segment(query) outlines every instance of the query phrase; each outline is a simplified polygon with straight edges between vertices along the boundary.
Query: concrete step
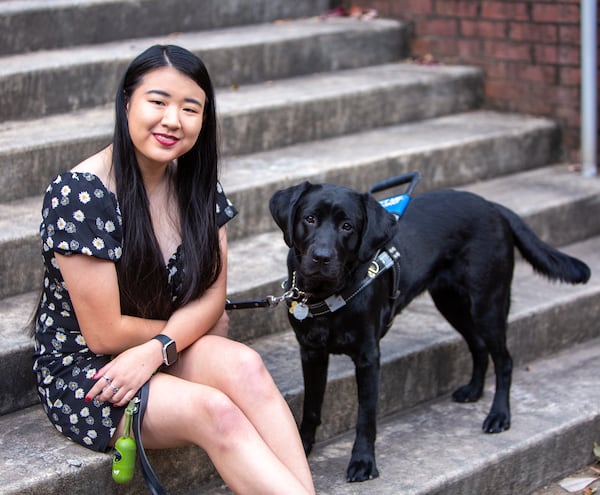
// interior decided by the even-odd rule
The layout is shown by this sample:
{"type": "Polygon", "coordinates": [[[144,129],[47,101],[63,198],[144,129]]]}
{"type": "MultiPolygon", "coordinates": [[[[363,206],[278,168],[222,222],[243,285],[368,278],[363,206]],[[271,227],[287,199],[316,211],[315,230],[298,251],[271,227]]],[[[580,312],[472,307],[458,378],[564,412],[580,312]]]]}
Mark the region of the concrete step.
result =
{"type": "Polygon", "coordinates": [[[57,1],[35,0],[4,1],[0,2],[0,54],[17,53],[71,46],[102,43],[115,40],[162,35],[178,32],[215,29],[233,25],[238,26],[295,18],[318,16],[329,7],[329,0],[304,0],[300,2],[290,2],[286,0],[254,0],[251,6],[241,0],[203,0],[202,8],[198,8],[197,0],[179,0],[172,2],[157,0],[64,0],[57,1]]]}
{"type": "MultiPolygon", "coordinates": [[[[600,183],[570,171],[563,165],[554,165],[486,181],[466,188],[513,208],[551,245],[571,244],[600,234],[600,225],[593,220],[600,215],[600,183]]],[[[0,370],[8,379],[0,384],[0,414],[33,404],[36,400],[30,365],[33,344],[24,330],[36,303],[37,291],[4,298],[0,307],[0,336],[5,343],[4,349],[0,349],[0,370]]],[[[269,295],[282,295],[280,284],[287,276],[286,261],[287,250],[279,230],[231,241],[229,249],[228,293],[231,300],[263,298],[269,295]]],[[[283,306],[275,308],[231,311],[231,337],[239,341],[251,342],[266,335],[291,332],[285,310],[283,306]]],[[[28,265],[24,262],[11,268],[19,273],[26,272],[28,265]]],[[[41,275],[28,281],[37,289],[41,275]]],[[[25,241],[14,240],[14,246],[24,245],[25,241]]]]}
{"type": "MultiPolygon", "coordinates": [[[[514,375],[513,396],[513,423],[510,430],[498,435],[485,435],[473,423],[473,415],[482,417],[487,413],[484,403],[469,405],[453,403],[449,397],[386,418],[379,424],[377,444],[379,478],[362,484],[346,484],[344,476],[353,440],[352,434],[346,434],[326,444],[318,446],[309,460],[318,494],[326,495],[356,495],[370,493],[381,495],[463,495],[468,494],[527,495],[547,482],[591,462],[594,442],[600,436],[600,406],[594,398],[600,393],[600,384],[597,378],[600,371],[600,340],[596,339],[569,349],[549,358],[530,361],[519,368],[514,375]]],[[[488,396],[494,392],[488,387],[488,396]]]]}
{"type": "MultiPolygon", "coordinates": [[[[310,142],[260,153],[224,158],[222,181],[226,191],[241,212],[238,218],[227,227],[230,241],[271,231],[275,227],[268,210],[268,200],[275,190],[303,180],[335,182],[362,190],[375,181],[412,170],[418,170],[424,175],[418,191],[463,184],[550,163],[557,156],[556,125],[548,120],[485,112],[471,112],[383,128],[328,140],[310,142]]],[[[24,199],[0,203],[0,273],[6,273],[6,283],[0,286],[0,298],[36,289],[41,276],[38,230],[40,218],[40,196],[29,196],[24,199]]],[[[19,184],[29,185],[42,174],[28,175],[19,169],[19,184]]],[[[49,148],[39,148],[45,152],[52,152],[49,148]]],[[[62,161],[61,170],[67,169],[62,161]]],[[[1,183],[7,176],[0,176],[1,183]]]]}
{"type": "Polygon", "coordinates": [[[472,111],[369,130],[323,140],[313,141],[265,152],[224,158],[223,183],[226,191],[241,211],[240,218],[228,227],[228,235],[234,239],[271,230],[274,226],[268,210],[268,200],[276,190],[305,180],[338,183],[364,192],[369,185],[385,178],[417,170],[423,177],[416,191],[461,185],[546,165],[557,160],[560,151],[556,148],[558,127],[550,120],[484,111],[472,111]]]}
{"type": "MultiPolygon", "coordinates": [[[[271,150],[303,142],[319,140],[351,133],[470,110],[478,106],[481,98],[482,74],[478,68],[441,66],[427,67],[410,64],[395,63],[328,73],[322,73],[235,88],[221,88],[217,90],[222,153],[226,155],[243,154],[271,150]]],[[[113,124],[113,108],[107,106],[21,122],[0,122],[0,193],[6,201],[40,193],[57,172],[71,167],[110,142],[113,124]]]]}
{"type": "Polygon", "coordinates": [[[179,44],[200,55],[210,72],[214,85],[223,87],[242,85],[318,72],[353,68],[396,61],[407,55],[407,29],[397,21],[379,19],[368,22],[347,18],[324,20],[310,19],[232,27],[205,31],[179,32],[159,37],[130,39],[115,42],[33,52],[2,57],[0,65],[0,120],[28,119],[86,108],[113,102],[117,84],[126,67],[134,57],[153,44],[179,44]]]}
{"type": "MultiPolygon", "coordinates": [[[[586,286],[556,286],[532,274],[531,267],[517,263],[513,294],[514,301],[509,320],[509,345],[515,361],[513,388],[513,428],[502,435],[484,435],[479,430],[492,396],[490,388],[480,403],[472,405],[454,405],[446,395],[465,380],[469,372],[469,354],[459,335],[442,320],[427,297],[420,297],[398,318],[382,344],[382,382],[379,414],[383,417],[400,411],[403,415],[381,423],[378,444],[381,478],[366,485],[346,485],[343,479],[351,441],[348,435],[330,444],[318,445],[311,460],[319,493],[397,493],[481,493],[489,486],[489,493],[528,493],[520,489],[534,478],[549,480],[550,456],[566,464],[587,455],[598,430],[599,406],[590,398],[599,394],[597,378],[600,329],[592,323],[599,318],[600,279],[594,276],[586,286]],[[523,457],[532,455],[531,470],[524,466],[523,457]],[[544,361],[537,360],[566,350],[564,355],[544,361]],[[521,475],[510,468],[515,462],[521,464],[521,475]],[[590,444],[582,451],[586,438],[590,444]]],[[[0,416],[0,481],[6,494],[77,494],[83,479],[99,495],[115,492],[110,476],[110,455],[93,453],[63,439],[45,419],[39,406],[0,416]]],[[[332,356],[322,424],[317,436],[322,443],[354,427],[356,400],[352,363],[345,356],[332,356]]],[[[294,413],[298,416],[303,389],[297,345],[290,331],[256,340],[252,346],[260,352],[294,413]]],[[[187,493],[215,477],[205,456],[194,448],[152,452],[152,463],[171,493],[187,493]]],[[[594,274],[600,270],[600,237],[569,246],[564,250],[587,261],[594,274]]],[[[140,483],[117,493],[145,493],[146,488],[140,483]]]]}
{"type": "MultiPolygon", "coordinates": [[[[552,245],[559,246],[581,241],[592,236],[600,235],[600,223],[596,221],[600,212],[600,182],[582,177],[563,164],[549,166],[488,180],[461,188],[480,194],[489,199],[506,205],[521,215],[541,238],[552,245]]],[[[241,300],[263,298],[268,295],[281,296],[281,282],[287,278],[286,260],[287,252],[281,232],[277,230],[254,236],[250,236],[231,243],[229,250],[228,290],[231,300],[241,300]]],[[[283,330],[290,327],[285,313],[268,309],[230,311],[231,323],[231,336],[239,340],[251,339],[269,333],[283,330]]],[[[372,183],[370,179],[363,185],[372,183]]],[[[415,192],[421,191],[420,185],[415,192]]]]}

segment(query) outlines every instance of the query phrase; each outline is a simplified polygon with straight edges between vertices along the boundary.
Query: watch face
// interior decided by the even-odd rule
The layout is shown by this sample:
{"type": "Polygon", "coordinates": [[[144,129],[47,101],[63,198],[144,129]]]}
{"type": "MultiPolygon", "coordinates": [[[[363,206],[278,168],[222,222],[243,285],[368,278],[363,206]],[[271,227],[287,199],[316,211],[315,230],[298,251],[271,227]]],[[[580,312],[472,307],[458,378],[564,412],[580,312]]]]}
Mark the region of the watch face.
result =
{"type": "Polygon", "coordinates": [[[178,355],[176,347],[176,344],[173,340],[166,345],[164,349],[166,358],[166,363],[167,365],[171,365],[177,361],[178,355]]]}

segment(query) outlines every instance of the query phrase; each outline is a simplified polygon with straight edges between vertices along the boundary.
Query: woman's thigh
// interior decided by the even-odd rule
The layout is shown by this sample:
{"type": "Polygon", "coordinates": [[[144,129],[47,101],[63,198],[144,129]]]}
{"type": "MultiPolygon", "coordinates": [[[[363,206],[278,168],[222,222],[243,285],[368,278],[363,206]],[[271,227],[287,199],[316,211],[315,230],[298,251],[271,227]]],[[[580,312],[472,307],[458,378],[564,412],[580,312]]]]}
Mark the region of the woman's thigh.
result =
{"type": "Polygon", "coordinates": [[[186,380],[216,388],[231,396],[236,394],[238,388],[261,387],[272,388],[274,384],[258,353],[246,345],[226,338],[212,335],[205,335],[181,353],[177,362],[165,372],[186,380]]]}

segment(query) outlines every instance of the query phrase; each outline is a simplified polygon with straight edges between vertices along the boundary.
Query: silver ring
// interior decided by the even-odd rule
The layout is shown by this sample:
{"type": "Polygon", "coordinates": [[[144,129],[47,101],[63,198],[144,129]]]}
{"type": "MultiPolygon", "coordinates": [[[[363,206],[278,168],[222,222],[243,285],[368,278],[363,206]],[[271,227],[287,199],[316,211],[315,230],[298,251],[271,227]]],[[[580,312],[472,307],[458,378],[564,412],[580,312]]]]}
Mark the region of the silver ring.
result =
{"type": "Polygon", "coordinates": [[[112,381],[108,376],[104,375],[103,374],[103,378],[110,384],[112,381]]]}
{"type": "Polygon", "coordinates": [[[111,387],[113,391],[113,395],[119,392],[119,388],[117,387],[111,386],[113,387],[111,387]]]}

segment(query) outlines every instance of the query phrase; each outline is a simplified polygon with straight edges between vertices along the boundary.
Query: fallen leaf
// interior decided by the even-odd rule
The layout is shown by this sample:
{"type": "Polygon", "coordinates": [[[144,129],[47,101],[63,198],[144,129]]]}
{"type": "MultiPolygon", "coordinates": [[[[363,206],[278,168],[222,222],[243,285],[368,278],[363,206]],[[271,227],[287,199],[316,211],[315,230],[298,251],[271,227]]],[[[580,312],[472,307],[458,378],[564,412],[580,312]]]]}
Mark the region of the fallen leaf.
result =
{"type": "Polygon", "coordinates": [[[559,484],[562,488],[571,493],[575,493],[584,489],[599,478],[581,477],[583,478],[566,478],[562,480],[559,484]]]}

